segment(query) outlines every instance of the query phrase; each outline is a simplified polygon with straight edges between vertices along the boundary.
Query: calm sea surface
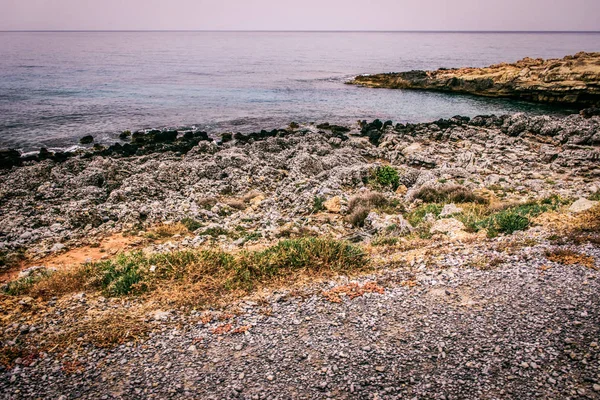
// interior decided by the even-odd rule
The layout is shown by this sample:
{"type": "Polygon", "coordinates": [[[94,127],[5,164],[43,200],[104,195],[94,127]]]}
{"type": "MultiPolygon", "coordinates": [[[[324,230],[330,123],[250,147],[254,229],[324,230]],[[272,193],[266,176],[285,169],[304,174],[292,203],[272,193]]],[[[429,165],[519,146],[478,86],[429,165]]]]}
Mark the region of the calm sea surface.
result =
{"type": "Polygon", "coordinates": [[[29,150],[45,146],[52,148],[74,144],[82,135],[91,134],[103,142],[113,142],[120,131],[130,129],[195,126],[211,132],[230,130],[243,132],[281,127],[292,121],[351,122],[357,119],[383,118],[401,122],[426,121],[456,115],[498,114],[522,111],[536,113],[562,111],[555,109],[519,102],[434,93],[360,88],[342,84],[356,74],[466,66],[483,66],[503,61],[515,61],[524,57],[560,57],[580,51],[600,51],[600,33],[435,33],[297,32],[0,32],[0,145],[29,150]]]}

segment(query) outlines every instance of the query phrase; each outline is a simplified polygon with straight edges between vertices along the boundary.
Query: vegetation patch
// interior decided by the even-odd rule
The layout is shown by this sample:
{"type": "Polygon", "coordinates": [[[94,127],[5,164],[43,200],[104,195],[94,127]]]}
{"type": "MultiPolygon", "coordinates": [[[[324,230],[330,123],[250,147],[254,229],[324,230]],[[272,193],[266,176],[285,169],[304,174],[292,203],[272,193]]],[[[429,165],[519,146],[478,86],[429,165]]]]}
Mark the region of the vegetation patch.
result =
{"type": "Polygon", "coordinates": [[[324,206],[325,198],[321,196],[315,196],[313,199],[312,213],[317,213],[324,210],[325,208],[324,206]]]}
{"type": "Polygon", "coordinates": [[[284,240],[271,247],[258,251],[244,251],[234,254],[218,250],[186,251],[147,255],[139,251],[122,254],[111,260],[85,264],[71,270],[49,275],[27,284],[13,284],[9,293],[22,294],[46,298],[84,290],[97,290],[107,297],[160,293],[157,298],[192,305],[199,305],[217,302],[227,296],[246,294],[260,285],[269,285],[303,275],[328,275],[358,271],[366,268],[368,261],[363,250],[346,242],[320,238],[304,238],[292,240],[284,240]]]}
{"type": "Polygon", "coordinates": [[[195,219],[187,217],[185,218],[184,218],[180,221],[183,226],[190,232],[193,232],[203,227],[203,224],[199,221],[195,219]]]}
{"type": "Polygon", "coordinates": [[[376,169],[374,174],[375,180],[378,184],[385,187],[389,187],[393,190],[396,190],[398,188],[400,180],[399,175],[395,168],[390,166],[386,165],[385,166],[381,166],[376,169]]]}
{"type": "Polygon", "coordinates": [[[468,203],[485,204],[489,201],[481,196],[474,194],[471,190],[459,185],[448,185],[439,187],[425,186],[421,188],[415,193],[414,198],[419,199],[426,203],[468,203]]]}
{"type": "Polygon", "coordinates": [[[362,227],[366,218],[372,209],[379,207],[384,207],[388,202],[387,197],[381,193],[369,191],[351,198],[348,204],[348,214],[346,218],[354,227],[362,227]]]}
{"type": "Polygon", "coordinates": [[[567,249],[555,249],[557,250],[550,251],[546,253],[546,258],[551,261],[565,265],[582,265],[586,267],[591,269],[598,270],[598,267],[596,265],[595,258],[592,256],[581,254],[571,250],[567,249]]]}

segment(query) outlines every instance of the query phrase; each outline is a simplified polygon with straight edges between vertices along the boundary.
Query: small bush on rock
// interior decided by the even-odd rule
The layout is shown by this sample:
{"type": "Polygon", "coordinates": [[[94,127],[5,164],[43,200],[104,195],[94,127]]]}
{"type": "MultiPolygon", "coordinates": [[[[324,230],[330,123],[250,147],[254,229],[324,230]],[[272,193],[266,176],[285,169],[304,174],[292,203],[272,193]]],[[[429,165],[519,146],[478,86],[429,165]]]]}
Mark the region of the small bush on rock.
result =
{"type": "Polygon", "coordinates": [[[375,178],[378,184],[384,186],[391,187],[394,191],[399,185],[399,181],[400,179],[397,171],[393,167],[385,165],[387,166],[382,166],[377,168],[375,172],[375,178]]]}

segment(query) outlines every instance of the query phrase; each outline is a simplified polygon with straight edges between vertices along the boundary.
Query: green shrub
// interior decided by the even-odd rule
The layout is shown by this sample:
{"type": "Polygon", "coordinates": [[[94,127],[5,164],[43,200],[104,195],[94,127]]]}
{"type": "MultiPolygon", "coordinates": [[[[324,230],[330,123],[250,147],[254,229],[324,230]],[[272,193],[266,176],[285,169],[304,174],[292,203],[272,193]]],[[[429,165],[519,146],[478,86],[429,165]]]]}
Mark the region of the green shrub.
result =
{"type": "Polygon", "coordinates": [[[589,200],[596,201],[600,201],[600,190],[597,190],[596,192],[589,196],[589,200]]]}
{"type": "Polygon", "coordinates": [[[414,227],[418,226],[419,224],[423,222],[427,214],[430,214],[436,217],[442,212],[443,206],[439,204],[426,204],[419,207],[405,215],[406,220],[414,227]]]}
{"type": "Polygon", "coordinates": [[[186,217],[187,218],[183,218],[180,222],[191,232],[193,232],[203,227],[202,223],[192,218],[186,217]]]}
{"type": "Polygon", "coordinates": [[[319,212],[325,209],[324,205],[325,199],[324,197],[319,196],[315,196],[313,200],[313,203],[312,212],[315,213],[319,212]]]}
{"type": "Polygon", "coordinates": [[[382,166],[377,168],[375,172],[375,176],[377,183],[383,186],[388,186],[395,190],[399,187],[399,176],[397,171],[393,167],[385,165],[387,166],[382,166]]]}

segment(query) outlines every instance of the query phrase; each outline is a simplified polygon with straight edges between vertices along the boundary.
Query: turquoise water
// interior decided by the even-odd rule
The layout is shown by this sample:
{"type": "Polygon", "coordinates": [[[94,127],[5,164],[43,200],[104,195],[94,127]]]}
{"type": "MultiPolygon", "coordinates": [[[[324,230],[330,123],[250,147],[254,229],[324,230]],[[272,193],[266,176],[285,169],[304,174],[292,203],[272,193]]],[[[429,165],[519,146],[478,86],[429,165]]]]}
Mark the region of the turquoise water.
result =
{"type": "Polygon", "coordinates": [[[344,85],[344,81],[357,74],[464,66],[483,66],[504,61],[515,61],[524,57],[560,57],[580,51],[600,51],[600,33],[465,33],[337,32],[1,32],[0,37],[0,145],[29,150],[42,146],[57,147],[73,144],[82,136],[89,134],[104,142],[113,142],[120,131],[130,129],[195,126],[211,132],[228,130],[245,132],[281,127],[292,121],[302,122],[323,121],[348,123],[358,119],[382,118],[402,122],[426,121],[455,115],[500,114],[521,111],[536,113],[565,111],[528,103],[435,93],[394,90],[370,89],[344,85]]]}

